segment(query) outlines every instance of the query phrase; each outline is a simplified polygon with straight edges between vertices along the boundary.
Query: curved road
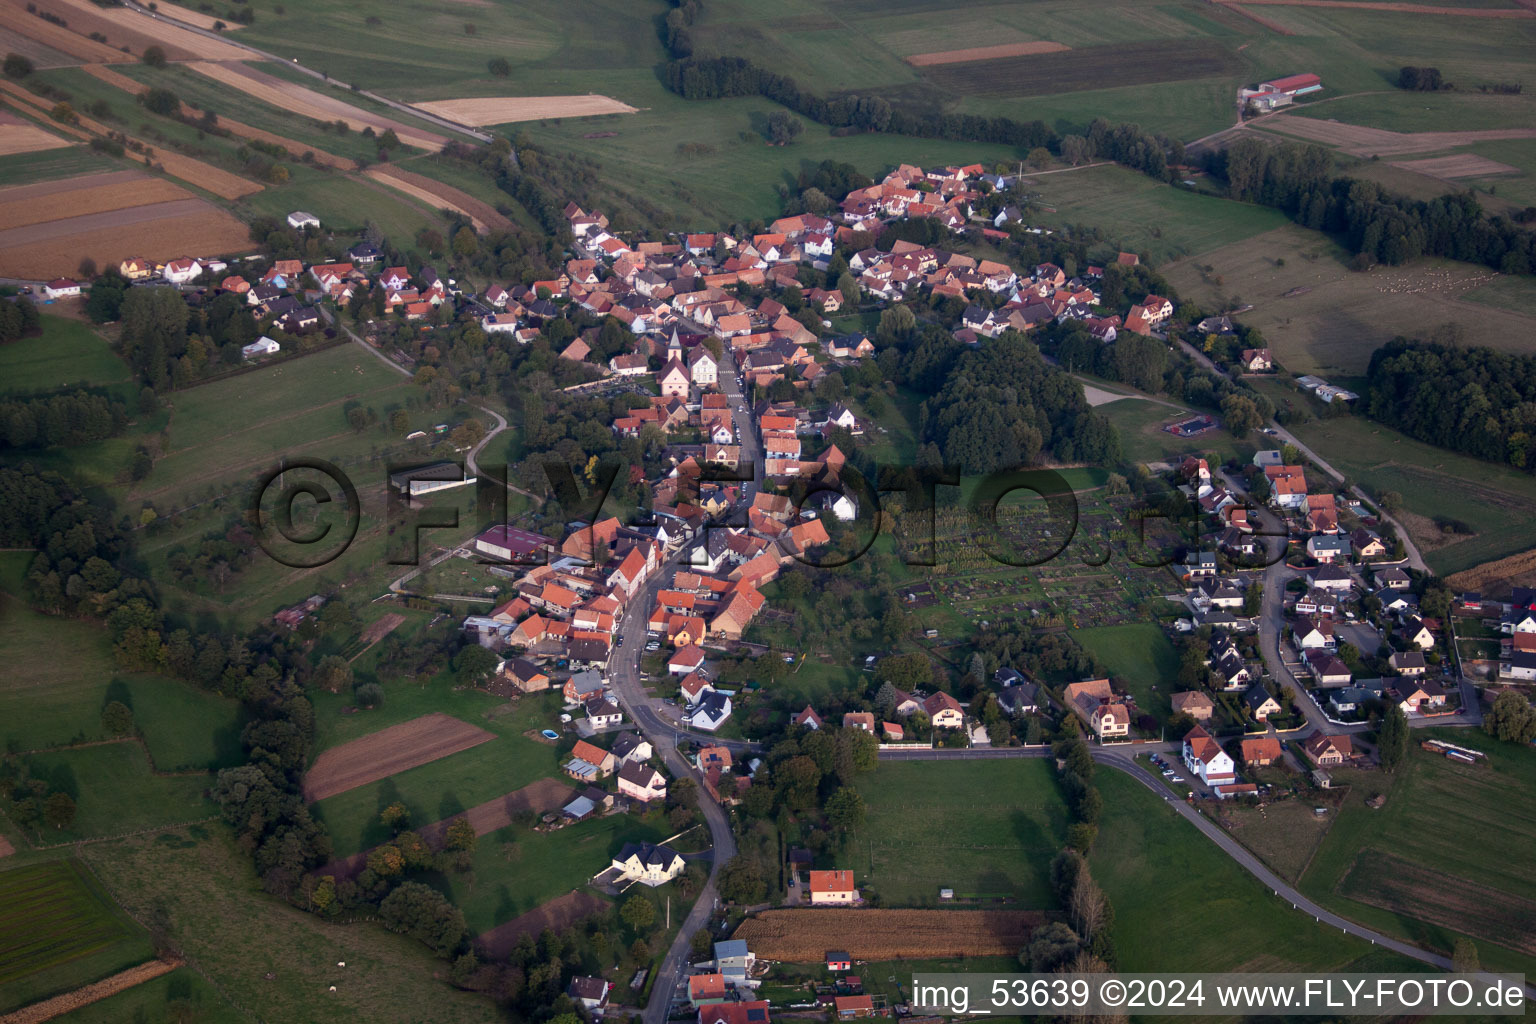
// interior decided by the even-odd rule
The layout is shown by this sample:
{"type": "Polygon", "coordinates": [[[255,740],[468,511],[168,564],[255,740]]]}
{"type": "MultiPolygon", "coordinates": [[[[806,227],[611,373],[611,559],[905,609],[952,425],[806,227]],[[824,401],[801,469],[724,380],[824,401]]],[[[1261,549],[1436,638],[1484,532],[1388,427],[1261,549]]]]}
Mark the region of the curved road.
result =
{"type": "MultiPolygon", "coordinates": [[[[1450,958],[1420,948],[1359,925],[1316,904],[1276,876],[1257,858],[1185,801],[1177,800],[1148,772],[1134,761],[1134,753],[1114,748],[1094,747],[1090,749],[1096,763],[1124,772],[1164,799],[1173,810],[1187,820],[1231,858],[1266,886],[1278,897],[1291,903],[1296,910],[1312,915],[1318,923],[1327,924],[1353,936],[1443,970],[1454,969],[1450,958]]],[[[886,751],[881,754],[882,760],[997,759],[1015,757],[1044,757],[1050,749],[996,748],[997,749],[886,751]]],[[[1527,992],[1536,995],[1536,985],[1527,984],[1527,992]]]]}

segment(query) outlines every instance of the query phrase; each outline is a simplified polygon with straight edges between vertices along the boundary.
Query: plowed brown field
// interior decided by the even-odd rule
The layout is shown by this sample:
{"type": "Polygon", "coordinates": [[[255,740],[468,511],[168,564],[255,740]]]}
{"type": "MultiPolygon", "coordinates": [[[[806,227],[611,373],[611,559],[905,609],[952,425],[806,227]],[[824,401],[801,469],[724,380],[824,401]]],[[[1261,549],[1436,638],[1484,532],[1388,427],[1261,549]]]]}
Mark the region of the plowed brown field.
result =
{"type": "Polygon", "coordinates": [[[75,990],[28,1006],[0,1018],[0,1024],[40,1024],[116,994],[170,972],[181,966],[181,961],[151,960],[75,990]]]}
{"type": "Polygon", "coordinates": [[[1046,41],[1002,44],[964,49],[923,53],[905,57],[906,61],[914,66],[928,66],[952,63],[960,63],[1064,51],[1071,48],[1063,44],[1046,41]]]}
{"type": "Polygon", "coordinates": [[[379,731],[321,752],[306,776],[304,785],[305,799],[312,802],[326,798],[464,750],[494,738],[494,734],[442,713],[433,713],[379,731]]]}
{"type": "Polygon", "coordinates": [[[590,892],[577,891],[547,902],[479,936],[475,942],[484,957],[495,960],[505,959],[512,951],[521,935],[526,933],[537,937],[546,927],[558,933],[579,919],[607,908],[610,904],[590,892]]]}
{"type": "Polygon", "coordinates": [[[958,956],[1014,956],[1026,945],[1031,930],[1044,920],[1040,913],[1029,911],[910,910],[884,909],[807,908],[764,911],[743,921],[732,937],[746,940],[758,958],[797,963],[821,963],[828,949],[846,950],[856,959],[872,961],[909,958],[931,959],[958,956]]]}
{"type": "Polygon", "coordinates": [[[56,190],[46,194],[27,193],[12,196],[12,189],[0,189],[0,222],[8,229],[106,212],[197,198],[168,180],[140,175],[135,180],[94,185],[84,184],[80,187],[56,190]]]}
{"type": "Polygon", "coordinates": [[[25,9],[25,4],[16,0],[0,0],[0,27],[41,43],[53,49],[85,61],[100,62],[122,61],[129,58],[118,49],[76,33],[65,27],[51,23],[25,9]]]}
{"type": "Polygon", "coordinates": [[[437,209],[450,209],[469,217],[476,230],[483,233],[490,229],[511,230],[512,222],[489,205],[460,190],[430,178],[401,169],[393,165],[375,165],[364,172],[367,176],[425,202],[437,209]]]}
{"type": "Polygon", "coordinates": [[[635,108],[607,96],[589,94],[582,95],[512,97],[477,97],[413,103],[413,105],[436,115],[464,124],[477,126],[565,117],[577,117],[636,112],[635,108]]]}
{"type": "Polygon", "coordinates": [[[1440,178],[1451,179],[1476,178],[1519,173],[1519,168],[1474,154],[1457,154],[1410,161],[1394,162],[1393,166],[1440,178]]]}
{"type": "Polygon", "coordinates": [[[132,255],[167,261],[182,256],[209,256],[247,252],[253,248],[247,226],[227,213],[198,198],[107,212],[0,231],[0,276],[30,279],[43,279],[75,273],[82,258],[89,256],[100,266],[113,265],[132,255]]]}
{"type": "Polygon", "coordinates": [[[369,126],[380,133],[387,128],[393,128],[402,143],[419,148],[436,151],[447,141],[446,137],[411,127],[385,117],[377,115],[319,92],[274,77],[240,64],[219,64],[199,61],[187,64],[189,68],[284,110],[321,121],[345,120],[352,129],[359,131],[369,126]]]}

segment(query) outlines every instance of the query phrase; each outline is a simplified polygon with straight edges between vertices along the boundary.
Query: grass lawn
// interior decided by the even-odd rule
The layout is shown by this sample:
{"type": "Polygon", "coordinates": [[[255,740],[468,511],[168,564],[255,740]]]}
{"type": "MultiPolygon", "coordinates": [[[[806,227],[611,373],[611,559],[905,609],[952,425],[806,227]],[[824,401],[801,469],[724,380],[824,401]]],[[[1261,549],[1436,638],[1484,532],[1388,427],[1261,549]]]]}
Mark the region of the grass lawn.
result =
{"type": "Polygon", "coordinates": [[[447,222],[436,210],[357,174],[312,171],[282,186],[270,187],[242,198],[235,206],[236,213],[245,216],[284,217],[295,208],[314,213],[328,230],[344,233],[357,233],[370,224],[375,225],[392,243],[404,250],[410,250],[418,233],[425,227],[443,231],[447,222]]]}
{"type": "Polygon", "coordinates": [[[130,741],[111,744],[32,755],[27,760],[31,776],[49,780],[52,789],[67,792],[76,800],[77,813],[71,826],[60,831],[41,824],[33,839],[46,844],[122,833],[204,818],[217,812],[217,806],[204,796],[213,779],[202,773],[171,777],[153,775],[142,747],[130,741]]]}
{"type": "Polygon", "coordinates": [[[73,387],[109,387],[121,401],[136,396],[138,388],[133,388],[131,397],[121,385],[132,384],[132,374],[127,365],[90,326],[80,321],[43,313],[41,333],[0,346],[0,391],[11,393],[40,392],[73,387]]]}
{"type": "MultiPolygon", "coordinates": [[[[1317,419],[1289,426],[1295,435],[1338,469],[1375,494],[1393,490],[1403,496],[1409,528],[1431,568],[1439,574],[1446,575],[1531,548],[1529,508],[1536,495],[1536,481],[1527,474],[1427,445],[1357,415],[1325,420],[1317,419]],[[1437,517],[1448,517],[1470,524],[1476,535],[1464,539],[1442,534],[1432,521],[1437,517]]],[[[1295,402],[1302,399],[1277,382],[1265,383],[1264,389],[1278,404],[1288,396],[1295,402]]]]}
{"type": "Polygon", "coordinates": [[[191,968],[184,967],[54,1019],[62,1024],[120,1024],[125,1021],[175,1019],[174,1014],[187,1006],[197,1024],[244,1024],[247,1018],[225,1000],[213,985],[191,968]]]}
{"type": "Polygon", "coordinates": [[[444,967],[418,943],[373,924],[335,925],[263,894],[247,855],[238,851],[222,825],[197,826],[84,847],[82,854],[125,908],[139,916],[158,916],[179,946],[233,1003],[264,1020],[313,1020],[318,1002],[324,1001],[327,1020],[402,1020],[456,1024],[503,1019],[489,1000],[452,989],[433,976],[444,967]]]}
{"type": "Polygon", "coordinates": [[[1180,411],[1158,403],[1135,397],[1128,397],[1097,406],[1095,411],[1102,413],[1119,432],[1124,457],[1130,462],[1147,462],[1194,453],[1211,453],[1219,461],[1225,461],[1229,456],[1240,455],[1239,443],[1224,430],[1219,428],[1191,438],[1179,437],[1162,429],[1162,425],[1184,417],[1180,411]]]}
{"type": "Polygon", "coordinates": [[[1313,923],[1264,890],[1264,886],[1136,780],[1118,771],[1099,769],[1094,779],[1106,802],[1090,864],[1094,877],[1114,905],[1116,945],[1122,971],[1294,971],[1340,968],[1371,952],[1370,944],[1313,923]]]}
{"type": "Polygon", "coordinates": [[[1530,973],[1536,965],[1530,937],[1536,933],[1536,883],[1524,868],[1536,854],[1536,814],[1532,810],[1532,780],[1536,778],[1536,750],[1500,743],[1480,732],[1450,729],[1427,732],[1486,752],[1487,760],[1467,767],[1412,746],[1405,766],[1394,776],[1356,774],[1345,779],[1353,785],[1336,821],[1301,880],[1300,888],[1314,899],[1369,926],[1447,952],[1459,933],[1476,940],[1485,967],[1530,973]],[[1385,807],[1369,809],[1364,801],[1378,791],[1387,793],[1385,807]],[[1469,836],[1488,855],[1468,854],[1469,836]],[[1371,864],[1390,863],[1390,870],[1373,871],[1371,864]]]}
{"type": "Polygon", "coordinates": [[[1261,809],[1232,802],[1234,806],[1222,808],[1223,824],[1237,840],[1256,854],[1278,875],[1294,884],[1305,869],[1336,817],[1337,807],[1303,797],[1270,803],[1261,809]],[[1318,806],[1327,806],[1327,813],[1320,816],[1314,812],[1318,806]]]}
{"type": "MultiPolygon", "coordinates": [[[[101,710],[109,700],[120,700],[133,710],[136,725],[158,770],[221,767],[239,761],[237,703],[175,680],[143,674],[117,674],[104,629],[91,623],[41,615],[11,593],[0,592],[0,659],[8,666],[0,685],[0,742],[14,749],[28,750],[105,738],[100,721],[101,710]]],[[[4,555],[7,589],[19,589],[15,577],[31,560],[25,552],[4,555]]],[[[135,744],[128,748],[140,763],[145,759],[142,751],[135,744]]],[[[143,767],[133,770],[140,777],[148,771],[143,767]]]]}
{"type": "Polygon", "coordinates": [[[1245,240],[1286,224],[1284,213],[1267,208],[1235,202],[1154,181],[1144,175],[1116,166],[1098,166],[1031,178],[1029,187],[1039,192],[1041,201],[1056,212],[1030,213],[1029,221],[1046,226],[1085,224],[1100,228],[1111,242],[1142,255],[1143,260],[1159,265],[1245,240]]]}
{"type": "Polygon", "coordinates": [[[857,784],[868,808],[865,824],[838,855],[837,866],[853,869],[858,885],[873,888],[887,906],[937,906],[939,887],[953,888],[958,896],[1007,898],[1023,909],[1042,909],[1052,904],[1047,871],[1050,858],[1063,840],[1068,819],[1048,760],[885,763],[857,784]]]}
{"type": "Polygon", "coordinates": [[[0,872],[0,1012],[74,988],[151,958],[153,951],[147,935],[118,909],[79,863],[56,859],[0,872]]]}
{"type": "MultiPolygon", "coordinates": [[[[522,698],[514,712],[494,717],[460,715],[465,721],[498,734],[497,738],[469,749],[315,803],[315,815],[325,823],[331,835],[337,856],[347,856],[386,840],[389,832],[377,821],[381,809],[398,799],[411,811],[412,821],[421,824],[437,821],[518,788],[541,777],[557,775],[562,760],[556,747],[522,736],[528,729],[549,727],[556,722],[560,697],[553,692],[543,698],[522,698]]],[[[369,719],[369,733],[389,723],[361,714],[359,719],[369,719]]],[[[439,700],[432,708],[454,714],[454,708],[439,700]]]]}
{"type": "Polygon", "coordinates": [[[1155,623],[1135,623],[1126,625],[1096,627],[1074,630],[1074,637],[1105,664],[1112,676],[1125,684],[1128,691],[1135,698],[1138,709],[1165,721],[1171,712],[1169,700],[1178,671],[1178,658],[1169,640],[1155,623]]]}
{"type": "Polygon", "coordinates": [[[1489,302],[1468,294],[1494,282],[1500,293],[1508,294],[1491,270],[1468,264],[1426,258],[1401,267],[1379,267],[1362,274],[1345,269],[1349,254],[1325,235],[1288,224],[1163,268],[1181,296],[1213,311],[1251,304],[1254,308],[1241,316],[1244,323],[1262,330],[1279,364],[1292,374],[1316,373],[1326,376],[1362,376],[1375,349],[1398,336],[1426,337],[1443,323],[1457,325],[1469,343],[1484,344],[1509,352],[1536,352],[1536,317],[1509,303],[1489,302]]]}
{"type": "MultiPolygon", "coordinates": [[[[470,874],[445,876],[446,893],[464,911],[470,932],[483,933],[548,901],[583,887],[587,880],[609,866],[613,857],[628,842],[655,842],[671,836],[660,819],[643,821],[628,814],[618,814],[573,824],[552,833],[527,831],[511,826],[479,838],[470,874]],[[503,846],[514,842],[514,850],[509,853],[503,846]]],[[[686,904],[674,909],[686,913],[686,904]]],[[[655,896],[642,887],[638,890],[655,896]]]]}

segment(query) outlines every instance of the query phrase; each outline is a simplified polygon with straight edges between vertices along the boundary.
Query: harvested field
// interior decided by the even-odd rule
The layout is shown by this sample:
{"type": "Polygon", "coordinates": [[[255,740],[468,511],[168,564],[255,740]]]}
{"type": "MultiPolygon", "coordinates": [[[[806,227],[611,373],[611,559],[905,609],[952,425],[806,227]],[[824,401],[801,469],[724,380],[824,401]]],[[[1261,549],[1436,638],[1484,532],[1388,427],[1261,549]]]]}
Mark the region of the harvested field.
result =
{"type": "Polygon", "coordinates": [[[512,222],[489,205],[460,190],[430,178],[401,169],[393,165],[378,165],[363,172],[369,177],[427,203],[434,209],[449,209],[469,217],[477,231],[484,233],[492,229],[505,231],[513,228],[512,222]]]}
{"type": "Polygon", "coordinates": [[[38,279],[74,273],[82,257],[89,256],[101,266],[115,264],[132,255],[166,260],[186,255],[207,256],[246,252],[252,248],[247,225],[198,198],[166,203],[114,211],[0,231],[0,276],[38,279]]]}
{"type": "Polygon", "coordinates": [[[78,34],[65,27],[54,24],[26,10],[24,4],[13,0],[0,0],[0,27],[19,34],[60,52],[87,62],[115,62],[124,60],[125,56],[120,50],[78,34]]]}
{"type": "Polygon", "coordinates": [[[75,990],[27,1006],[0,1019],[0,1024],[40,1024],[114,995],[177,969],[182,963],[178,960],[157,960],[146,962],[75,990]]]}
{"type": "Polygon", "coordinates": [[[1063,44],[1046,41],[1034,41],[914,54],[905,58],[908,63],[918,67],[1033,55],[1066,51],[1071,48],[1063,44]]]}
{"type": "Polygon", "coordinates": [[[142,172],[134,170],[122,170],[70,177],[0,189],[0,202],[10,202],[25,198],[30,199],[48,196],[59,192],[115,185],[125,185],[135,182],[146,180],[147,176],[142,172]]]}
{"type": "Polygon", "coordinates": [[[811,908],[770,910],[745,919],[732,937],[746,940],[759,958],[797,963],[821,963],[828,949],[847,950],[856,960],[880,960],[966,956],[1015,956],[1027,943],[1030,932],[1044,919],[1038,911],[994,911],[811,908]]]}
{"type": "MultiPolygon", "coordinates": [[[[161,0],[156,7],[156,13],[205,30],[216,30],[215,26],[222,20],[214,16],[187,7],[161,0]]],[[[225,22],[224,31],[235,31],[243,26],[238,22],[225,22]]]]}
{"type": "Polygon", "coordinates": [[[421,102],[412,105],[439,116],[472,126],[507,123],[565,117],[579,117],[612,114],[634,113],[637,109],[607,96],[589,94],[583,95],[516,97],[487,97],[421,102]]]}
{"type": "Polygon", "coordinates": [[[1527,955],[1536,955],[1536,902],[1370,849],[1363,852],[1337,888],[1342,895],[1398,914],[1426,921],[1479,939],[1492,941],[1527,955]]]}
{"type": "MultiPolygon", "coordinates": [[[[3,98],[11,102],[20,109],[41,118],[47,118],[49,108],[41,98],[8,81],[0,79],[0,93],[4,93],[3,98]]],[[[80,140],[89,140],[90,133],[75,125],[68,125],[50,121],[53,130],[80,140]]]]}
{"type": "MultiPolygon", "coordinates": [[[[40,11],[47,11],[64,19],[70,31],[84,38],[95,32],[105,37],[109,46],[119,50],[126,45],[134,57],[141,56],[150,45],[159,45],[171,60],[207,59],[214,60],[236,60],[251,57],[249,51],[171,24],[165,21],[121,7],[102,8],[86,0],[35,0],[40,11]]],[[[17,0],[4,0],[13,4],[17,0]]]]}
{"type": "MultiPolygon", "coordinates": [[[[0,224],[7,225],[7,230],[101,213],[189,200],[198,201],[192,194],[168,180],[138,175],[135,180],[61,189],[39,194],[33,186],[23,186],[13,189],[0,189],[0,224]]],[[[69,180],[47,184],[68,184],[69,180]]]]}
{"type": "Polygon", "coordinates": [[[391,127],[404,144],[431,151],[439,150],[447,140],[444,136],[413,128],[296,84],[287,82],[241,64],[221,64],[199,61],[186,65],[191,69],[224,84],[232,86],[260,100],[284,110],[320,121],[345,120],[351,129],[358,131],[370,127],[379,133],[391,127]]]}
{"type": "MultiPolygon", "coordinates": [[[[540,814],[559,809],[570,800],[572,792],[568,784],[552,778],[546,778],[468,809],[463,814],[474,827],[477,836],[485,836],[509,825],[517,813],[530,810],[540,814]]],[[[363,869],[370,851],[365,850],[346,858],[339,859],[315,870],[314,874],[321,877],[329,875],[339,879],[353,877],[363,869]]],[[[417,830],[426,842],[437,849],[453,817],[424,826],[417,830]]]]}
{"type": "MultiPolygon", "coordinates": [[[[480,935],[475,942],[483,958],[500,961],[509,956],[522,934],[537,936],[547,927],[558,934],[577,920],[609,907],[605,901],[589,892],[576,891],[546,903],[480,935]]],[[[825,949],[818,956],[824,956],[825,949]]]]}
{"type": "MultiPolygon", "coordinates": [[[[316,162],[343,170],[352,170],[357,167],[353,160],[328,153],[313,146],[253,127],[220,115],[217,124],[237,136],[284,147],[296,158],[307,152],[312,153],[316,162]]],[[[82,70],[102,81],[135,96],[148,91],[149,87],[104,65],[85,65],[82,70]]]]}
{"type": "Polygon", "coordinates": [[[387,728],[322,752],[306,774],[304,787],[306,801],[317,801],[459,752],[495,738],[494,734],[438,712],[387,728]]]}
{"type": "Polygon", "coordinates": [[[1254,127],[1286,134],[1337,147],[1349,154],[1362,157],[1403,155],[1434,151],[1489,141],[1536,138],[1536,129],[1530,128],[1403,133],[1332,121],[1289,115],[1268,117],[1254,127]]]}
{"type": "Polygon", "coordinates": [[[1393,166],[1438,178],[1449,179],[1480,178],[1499,175],[1520,173],[1519,168],[1473,154],[1458,154],[1410,161],[1394,162],[1393,166]]]}
{"type": "Polygon", "coordinates": [[[368,627],[362,635],[361,639],[366,646],[371,646],[376,643],[406,621],[405,617],[396,613],[387,613],[368,627]]]}
{"type": "MultiPolygon", "coordinates": [[[[15,115],[0,110],[0,156],[14,155],[65,147],[72,144],[15,115]]],[[[0,223],[5,222],[0,216],[0,223]]]]}
{"type": "Polygon", "coordinates": [[[1486,593],[1495,589],[1495,584],[1507,584],[1512,582],[1524,585],[1526,581],[1536,577],[1536,547],[1508,557],[1485,563],[1446,577],[1446,582],[1456,590],[1476,590],[1486,593]]]}
{"type": "Polygon", "coordinates": [[[1373,2],[1369,0],[1243,0],[1245,4],[1260,5],[1350,9],[1402,13],[1455,16],[1459,18],[1520,19],[1536,18],[1536,11],[1519,8],[1504,8],[1446,7],[1394,2],[1373,2]]]}
{"type": "Polygon", "coordinates": [[[962,96],[1013,96],[1046,95],[1212,77],[1239,72],[1245,65],[1228,47],[1215,40],[1168,40],[1139,43],[1100,45],[1062,52],[935,66],[923,73],[933,84],[962,96]]]}

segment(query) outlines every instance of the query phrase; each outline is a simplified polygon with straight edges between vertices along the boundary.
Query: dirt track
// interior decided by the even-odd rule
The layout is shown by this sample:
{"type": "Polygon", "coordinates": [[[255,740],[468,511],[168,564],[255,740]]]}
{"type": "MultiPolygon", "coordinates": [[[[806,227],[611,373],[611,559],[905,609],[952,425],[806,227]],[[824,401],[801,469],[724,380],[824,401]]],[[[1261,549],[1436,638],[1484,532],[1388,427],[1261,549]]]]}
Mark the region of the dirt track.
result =
{"type": "Polygon", "coordinates": [[[74,1011],[90,1004],[109,997],[170,972],[182,965],[180,961],[151,960],[75,990],[22,1008],[0,1018],[0,1024],[38,1024],[74,1011]]]}
{"type": "Polygon", "coordinates": [[[512,951],[521,935],[525,933],[537,936],[547,927],[558,933],[580,918],[607,908],[608,903],[589,892],[577,891],[547,902],[479,936],[475,942],[483,957],[494,960],[504,960],[512,951]]]}
{"type": "Polygon", "coordinates": [[[312,803],[470,748],[495,738],[494,734],[439,712],[386,728],[321,752],[305,777],[304,798],[312,803]]]}
{"type": "Polygon", "coordinates": [[[1066,51],[1071,48],[1059,43],[1046,41],[1002,44],[964,49],[915,54],[904,58],[907,63],[918,67],[996,59],[1066,51]]]}
{"type": "MultiPolygon", "coordinates": [[[[558,780],[545,778],[471,808],[462,813],[474,828],[477,836],[484,836],[507,826],[519,812],[530,810],[540,814],[559,809],[572,798],[572,788],[558,780]]],[[[349,857],[334,861],[314,871],[315,876],[352,877],[364,868],[369,851],[362,851],[349,857]]],[[[440,844],[452,817],[422,827],[416,831],[434,848],[440,844]]]]}
{"type": "Polygon", "coordinates": [[[370,127],[380,134],[387,128],[393,128],[400,140],[407,145],[435,152],[447,141],[446,137],[411,127],[383,116],[374,114],[330,96],[272,76],[241,64],[226,64],[198,61],[187,64],[189,68],[224,84],[232,86],[278,108],[320,121],[345,120],[353,130],[360,131],[370,127]]]}
{"type": "Polygon", "coordinates": [[[1337,147],[1349,154],[1360,156],[1391,156],[1430,152],[1488,141],[1536,138],[1536,128],[1518,128],[1455,132],[1451,131],[1403,133],[1295,115],[1280,115],[1267,118],[1251,127],[1299,137],[1337,147]]]}
{"type": "Polygon", "coordinates": [[[363,173],[367,176],[406,193],[419,200],[426,202],[435,209],[450,209],[469,217],[476,230],[484,234],[489,229],[512,230],[512,222],[489,205],[460,190],[430,178],[386,164],[373,166],[363,173]]]}
{"type": "Polygon", "coordinates": [[[589,94],[582,95],[515,97],[484,97],[422,102],[412,105],[439,116],[464,124],[476,126],[566,117],[577,117],[636,112],[635,108],[607,96],[589,94]]]}

